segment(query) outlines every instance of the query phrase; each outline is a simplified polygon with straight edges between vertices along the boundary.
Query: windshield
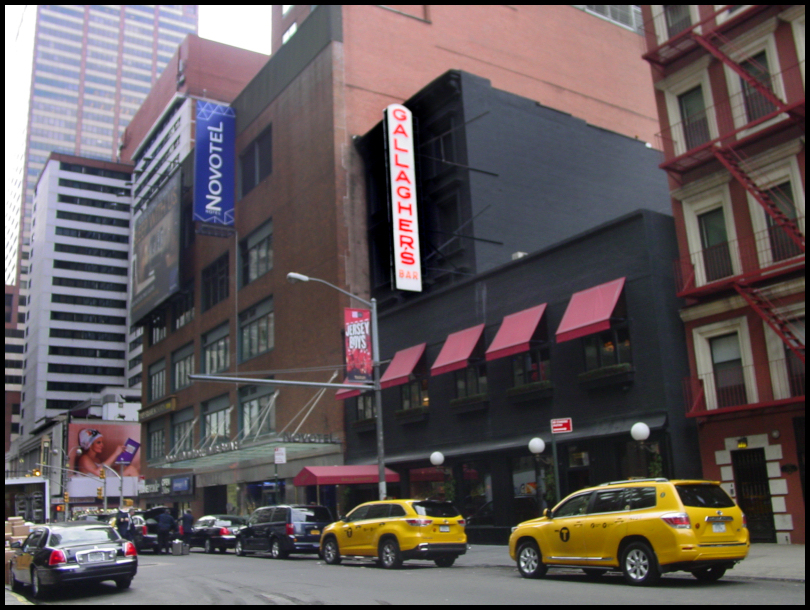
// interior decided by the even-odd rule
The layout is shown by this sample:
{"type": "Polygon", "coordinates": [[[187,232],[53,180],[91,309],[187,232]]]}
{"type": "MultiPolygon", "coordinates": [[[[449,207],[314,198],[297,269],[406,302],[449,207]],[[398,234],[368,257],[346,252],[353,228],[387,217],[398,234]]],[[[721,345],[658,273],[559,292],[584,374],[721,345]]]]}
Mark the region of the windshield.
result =
{"type": "Polygon", "coordinates": [[[677,485],[675,486],[684,505],[688,507],[713,508],[729,508],[735,506],[734,502],[719,485],[697,485],[677,485]]]}
{"type": "Polygon", "coordinates": [[[292,522],[332,522],[330,511],[326,507],[318,506],[313,506],[311,507],[298,507],[292,509],[292,522]]]}
{"type": "Polygon", "coordinates": [[[55,547],[70,545],[112,542],[120,539],[119,535],[113,528],[106,526],[101,527],[97,527],[62,529],[52,530],[48,546],[55,547]]]}
{"type": "Polygon", "coordinates": [[[413,506],[418,515],[439,518],[448,518],[457,517],[462,513],[449,502],[424,501],[414,503],[413,506]]]}

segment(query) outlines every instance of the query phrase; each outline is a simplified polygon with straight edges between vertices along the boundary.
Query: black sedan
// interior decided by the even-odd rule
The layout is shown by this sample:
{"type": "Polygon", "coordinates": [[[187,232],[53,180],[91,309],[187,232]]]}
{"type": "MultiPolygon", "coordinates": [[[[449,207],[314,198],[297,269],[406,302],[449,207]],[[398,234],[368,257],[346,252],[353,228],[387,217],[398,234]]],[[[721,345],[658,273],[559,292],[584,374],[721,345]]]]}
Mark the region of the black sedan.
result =
{"type": "Polygon", "coordinates": [[[230,515],[209,515],[200,518],[192,527],[189,538],[189,546],[204,548],[206,553],[213,553],[215,549],[223,553],[230,548],[235,548],[235,533],[247,524],[247,518],[230,515]]]}
{"type": "Polygon", "coordinates": [[[11,584],[13,590],[20,590],[24,584],[32,585],[34,598],[40,598],[52,587],[70,583],[95,583],[111,579],[119,589],[127,589],[137,572],[137,552],[134,544],[121,538],[115,529],[99,522],[70,522],[35,527],[24,542],[14,542],[11,546],[15,554],[11,559],[11,584]]]}

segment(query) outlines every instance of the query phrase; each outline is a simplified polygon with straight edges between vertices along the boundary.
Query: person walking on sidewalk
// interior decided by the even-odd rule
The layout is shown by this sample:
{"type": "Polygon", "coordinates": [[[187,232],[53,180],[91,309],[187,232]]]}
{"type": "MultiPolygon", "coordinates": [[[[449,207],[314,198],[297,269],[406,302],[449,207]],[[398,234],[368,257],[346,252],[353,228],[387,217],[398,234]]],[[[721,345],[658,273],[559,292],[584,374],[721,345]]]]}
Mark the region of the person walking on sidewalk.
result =
{"type": "Polygon", "coordinates": [[[170,552],[171,532],[176,528],[176,521],[171,515],[168,507],[158,518],[158,554],[162,550],[168,555],[170,552]]]}
{"type": "Polygon", "coordinates": [[[193,516],[190,508],[183,513],[182,518],[183,540],[185,544],[190,544],[191,535],[191,531],[193,526],[193,516]]]}

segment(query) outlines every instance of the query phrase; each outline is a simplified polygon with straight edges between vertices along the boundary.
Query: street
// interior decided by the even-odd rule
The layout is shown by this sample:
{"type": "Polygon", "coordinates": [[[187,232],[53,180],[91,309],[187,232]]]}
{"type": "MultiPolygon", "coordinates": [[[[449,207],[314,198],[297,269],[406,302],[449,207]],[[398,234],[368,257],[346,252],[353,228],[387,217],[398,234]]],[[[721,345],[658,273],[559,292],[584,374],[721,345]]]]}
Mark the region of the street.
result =
{"type": "MultiPolygon", "coordinates": [[[[640,604],[653,602],[663,604],[805,604],[805,582],[793,580],[758,579],[735,575],[734,569],[716,584],[701,583],[686,573],[666,574],[657,588],[638,588],[627,586],[619,573],[604,576],[597,582],[590,581],[578,570],[550,570],[545,580],[522,579],[510,561],[505,547],[474,547],[451,568],[438,568],[431,562],[416,561],[406,562],[401,570],[385,571],[370,561],[344,560],[341,566],[327,566],[316,556],[295,556],[286,560],[274,560],[264,554],[237,558],[233,553],[208,555],[195,548],[189,556],[141,555],[138,574],[129,590],[117,591],[112,583],[73,588],[51,593],[42,604],[287,604],[538,604],[640,604]]],[[[30,590],[26,589],[23,595],[30,600],[30,590]]]]}

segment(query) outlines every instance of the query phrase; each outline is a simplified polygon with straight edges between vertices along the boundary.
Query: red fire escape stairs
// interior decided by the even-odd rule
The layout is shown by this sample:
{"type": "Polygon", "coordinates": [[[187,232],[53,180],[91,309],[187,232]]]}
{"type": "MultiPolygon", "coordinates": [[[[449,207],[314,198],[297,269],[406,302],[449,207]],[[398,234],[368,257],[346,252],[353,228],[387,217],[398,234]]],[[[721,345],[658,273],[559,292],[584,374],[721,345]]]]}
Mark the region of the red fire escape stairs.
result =
{"type": "Polygon", "coordinates": [[[776,312],[774,304],[770,301],[757,289],[749,285],[736,281],[734,288],[760,317],[773,329],[786,345],[803,364],[805,363],[805,346],[792,330],[788,321],[776,312]]]}

